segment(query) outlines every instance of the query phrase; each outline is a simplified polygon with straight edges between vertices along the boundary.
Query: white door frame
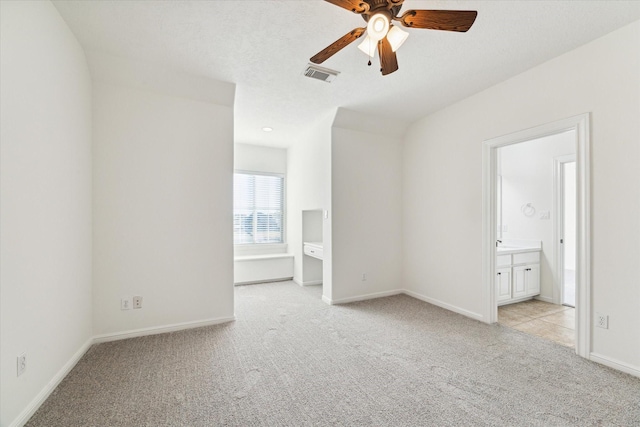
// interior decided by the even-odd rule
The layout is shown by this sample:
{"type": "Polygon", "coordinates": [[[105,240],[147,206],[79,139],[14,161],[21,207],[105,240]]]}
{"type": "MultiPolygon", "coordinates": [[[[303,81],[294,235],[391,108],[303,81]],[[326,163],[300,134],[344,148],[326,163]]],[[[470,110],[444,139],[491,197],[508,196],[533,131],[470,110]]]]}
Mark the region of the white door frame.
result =
{"type": "Polygon", "coordinates": [[[483,196],[483,247],[482,251],[483,273],[483,317],[489,323],[495,323],[497,319],[497,300],[494,282],[496,259],[495,247],[496,235],[496,193],[497,171],[497,152],[498,148],[575,129],[577,158],[576,165],[577,184],[576,253],[576,353],[588,359],[591,348],[591,286],[590,247],[590,113],[585,113],[580,115],[484,141],[483,146],[483,176],[482,180],[483,196]]]}
{"type": "Polygon", "coordinates": [[[569,154],[571,155],[560,156],[553,159],[554,165],[553,171],[554,193],[552,212],[554,231],[554,245],[555,258],[553,300],[555,304],[562,304],[564,299],[564,246],[560,243],[560,239],[564,239],[564,173],[562,168],[565,163],[576,162],[576,154],[569,154]]]}

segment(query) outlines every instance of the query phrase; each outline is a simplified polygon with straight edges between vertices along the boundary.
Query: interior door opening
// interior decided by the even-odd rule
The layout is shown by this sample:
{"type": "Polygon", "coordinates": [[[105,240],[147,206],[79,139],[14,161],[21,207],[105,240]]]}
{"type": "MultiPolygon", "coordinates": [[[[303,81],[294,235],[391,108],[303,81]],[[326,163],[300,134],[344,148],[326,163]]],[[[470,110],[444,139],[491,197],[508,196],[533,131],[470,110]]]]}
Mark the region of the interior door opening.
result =
{"type": "Polygon", "coordinates": [[[575,242],[575,173],[571,176],[568,160],[575,160],[575,131],[570,130],[501,147],[497,150],[496,223],[497,232],[495,289],[497,294],[498,322],[503,325],[571,347],[575,345],[575,274],[574,265],[569,265],[565,270],[565,262],[575,264],[575,245],[568,245],[575,242]],[[556,241],[555,231],[566,229],[558,234],[567,240],[567,244],[560,244],[561,238],[556,241]],[[571,304],[563,305],[557,296],[561,294],[571,304]],[[569,256],[572,247],[574,257],[569,256]]]}
{"type": "MultiPolygon", "coordinates": [[[[574,336],[576,354],[589,358],[591,339],[591,329],[590,214],[590,177],[589,114],[587,113],[484,141],[483,151],[483,281],[485,310],[483,315],[487,323],[498,322],[498,306],[527,300],[538,305],[550,304],[555,310],[576,313],[570,321],[575,324],[574,336]],[[507,179],[508,172],[500,168],[500,159],[504,154],[500,149],[512,146],[525,146],[527,142],[562,134],[572,134],[574,149],[575,225],[568,227],[575,230],[575,236],[563,236],[564,231],[556,225],[536,242],[539,238],[532,234],[514,235],[526,223],[534,229],[544,223],[553,224],[559,223],[557,210],[570,211],[558,206],[557,197],[553,197],[556,174],[545,175],[548,184],[543,185],[547,194],[551,194],[552,202],[542,200],[536,189],[526,190],[510,202],[506,199],[509,187],[518,183],[518,179],[507,179]],[[575,277],[574,308],[561,305],[570,295],[571,291],[559,285],[564,282],[569,284],[571,276],[575,277]],[[506,210],[497,205],[498,199],[504,205],[511,202],[510,210],[518,212],[510,219],[506,210]],[[574,241],[575,249],[569,249],[575,256],[573,260],[566,252],[565,239],[574,241]],[[541,277],[540,295],[535,295],[535,281],[541,277]],[[532,255],[537,249],[545,252],[541,258],[532,255]],[[556,243],[563,238],[563,251],[559,251],[556,243]],[[526,240],[528,247],[523,251],[519,239],[526,240]],[[503,271],[508,273],[504,279],[496,280],[503,271]],[[565,268],[564,259],[574,264],[565,268]],[[503,244],[502,254],[496,249],[503,244]],[[562,265],[558,261],[559,256],[563,258],[562,265]],[[498,193],[501,184],[502,194],[498,193]],[[568,273],[565,281],[565,269],[568,273]]],[[[573,172],[569,166],[561,168],[566,177],[573,172]]],[[[553,158],[549,158],[544,168],[553,169],[553,158]]],[[[534,172],[541,167],[528,165],[528,169],[534,172]]],[[[527,153],[523,158],[533,161],[527,153]]],[[[556,153],[555,158],[563,154],[556,153]]]]}

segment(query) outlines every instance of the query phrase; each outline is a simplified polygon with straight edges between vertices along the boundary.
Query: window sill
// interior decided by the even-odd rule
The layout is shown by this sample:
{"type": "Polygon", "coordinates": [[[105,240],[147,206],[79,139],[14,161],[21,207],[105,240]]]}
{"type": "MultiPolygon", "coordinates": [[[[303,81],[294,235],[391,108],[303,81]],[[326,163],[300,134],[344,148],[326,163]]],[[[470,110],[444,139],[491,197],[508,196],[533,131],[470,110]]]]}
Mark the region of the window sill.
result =
{"type": "Polygon", "coordinates": [[[293,254],[283,253],[277,254],[255,255],[239,256],[235,256],[234,259],[235,262],[251,261],[262,260],[269,260],[289,258],[293,258],[294,256],[293,254]]]}
{"type": "Polygon", "coordinates": [[[286,254],[288,250],[288,244],[284,243],[279,244],[258,244],[236,245],[234,247],[234,258],[240,258],[250,256],[272,255],[281,254],[279,255],[286,254]]]}

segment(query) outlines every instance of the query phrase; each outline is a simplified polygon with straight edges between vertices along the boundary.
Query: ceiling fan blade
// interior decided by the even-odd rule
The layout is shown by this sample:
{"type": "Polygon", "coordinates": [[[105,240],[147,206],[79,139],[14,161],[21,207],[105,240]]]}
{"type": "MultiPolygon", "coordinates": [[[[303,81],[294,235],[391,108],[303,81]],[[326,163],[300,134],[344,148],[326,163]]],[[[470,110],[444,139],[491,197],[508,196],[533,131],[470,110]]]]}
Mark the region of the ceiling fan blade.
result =
{"type": "Polygon", "coordinates": [[[361,28],[357,28],[348,33],[312,57],[310,61],[316,64],[320,64],[351,43],[363,35],[367,28],[363,27],[361,28]]]}
{"type": "Polygon", "coordinates": [[[378,43],[378,51],[380,59],[381,65],[381,71],[383,76],[394,72],[398,70],[398,66],[396,54],[392,49],[392,48],[386,36],[378,43]]]}
{"type": "Polygon", "coordinates": [[[352,12],[360,14],[365,12],[369,10],[369,4],[368,4],[361,0],[324,0],[335,5],[343,8],[352,12]]]}
{"type": "Polygon", "coordinates": [[[477,11],[440,10],[410,10],[394,20],[400,21],[403,26],[407,27],[440,30],[449,31],[466,32],[473,24],[477,15],[477,11]]]}

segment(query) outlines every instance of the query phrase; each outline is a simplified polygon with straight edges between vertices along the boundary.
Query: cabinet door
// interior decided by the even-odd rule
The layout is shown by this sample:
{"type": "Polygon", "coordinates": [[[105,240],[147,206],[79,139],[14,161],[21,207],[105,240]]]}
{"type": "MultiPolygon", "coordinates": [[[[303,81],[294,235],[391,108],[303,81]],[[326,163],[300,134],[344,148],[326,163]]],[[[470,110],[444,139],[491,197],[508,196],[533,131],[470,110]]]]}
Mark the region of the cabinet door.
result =
{"type": "Polygon", "coordinates": [[[527,292],[526,287],[526,275],[528,266],[518,266],[513,268],[512,293],[512,297],[515,298],[526,296],[527,292]]]}
{"type": "Polygon", "coordinates": [[[525,270],[525,274],[526,290],[527,295],[536,295],[540,294],[540,268],[539,264],[532,264],[526,266],[525,270]]]}
{"type": "Polygon", "coordinates": [[[499,302],[511,299],[511,268],[502,268],[496,270],[496,279],[495,281],[496,285],[497,301],[499,302]]]}

